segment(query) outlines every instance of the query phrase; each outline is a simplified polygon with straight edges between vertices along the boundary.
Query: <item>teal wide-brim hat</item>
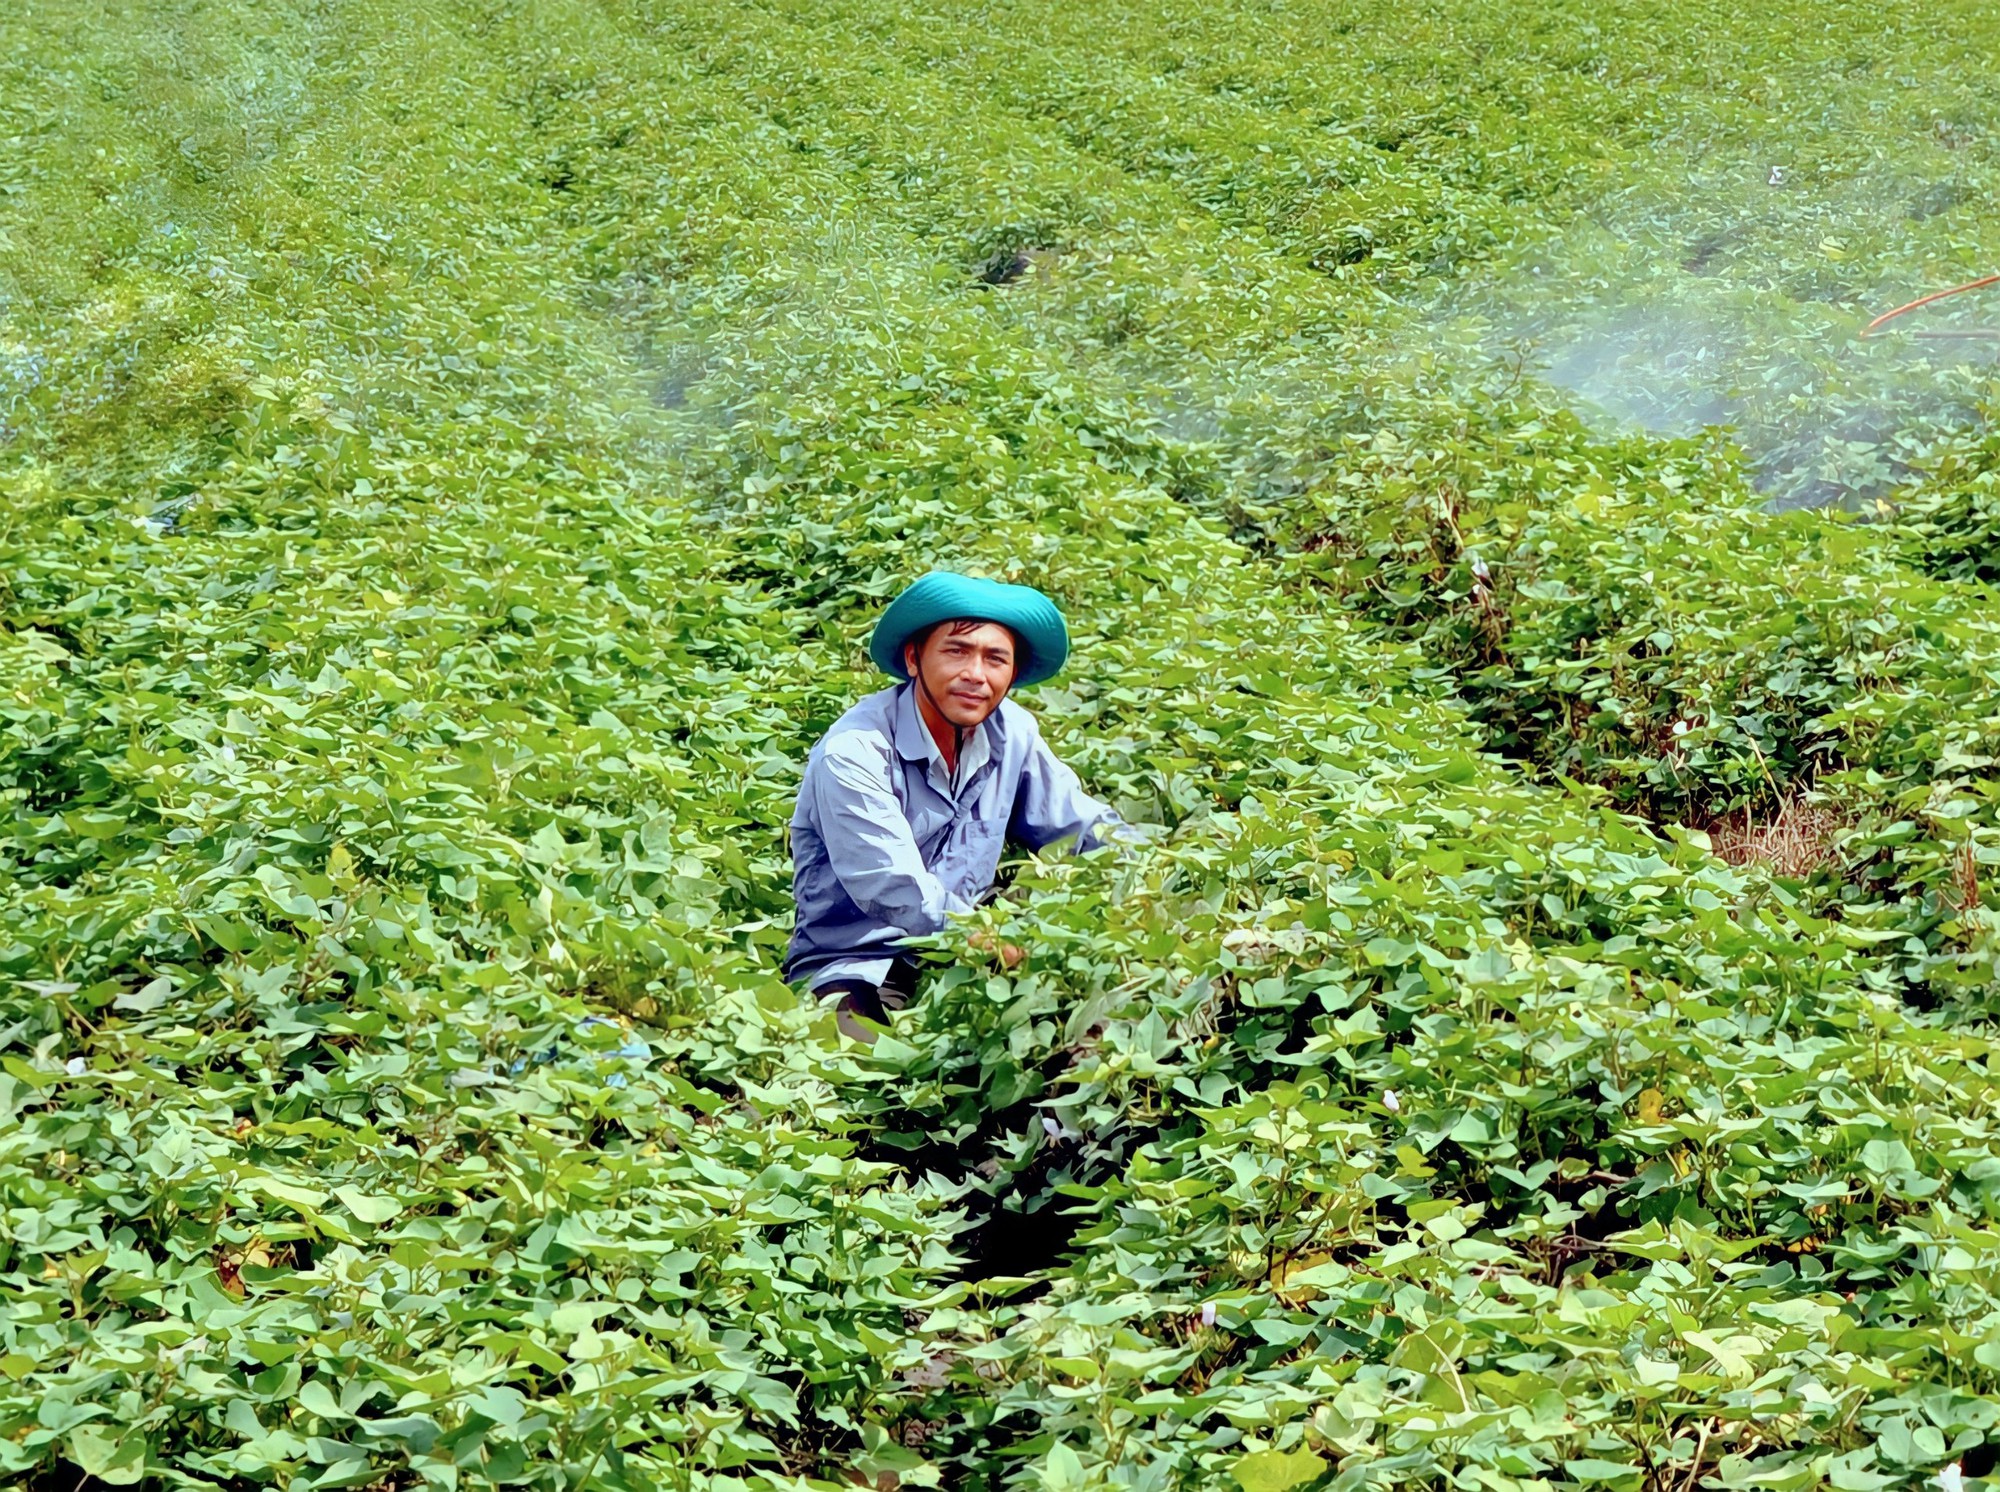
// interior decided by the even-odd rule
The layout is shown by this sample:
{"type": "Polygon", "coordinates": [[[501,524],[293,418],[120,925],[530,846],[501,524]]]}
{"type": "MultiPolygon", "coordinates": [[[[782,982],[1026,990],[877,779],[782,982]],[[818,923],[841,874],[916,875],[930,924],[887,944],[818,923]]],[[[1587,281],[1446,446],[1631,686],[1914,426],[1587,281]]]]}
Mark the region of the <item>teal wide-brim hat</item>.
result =
{"type": "Polygon", "coordinates": [[[1067,658],[1069,639],[1063,615],[1049,598],[1035,588],[938,571],[923,576],[892,601],[879,620],[870,642],[870,655],[880,670],[899,680],[909,677],[903,661],[904,644],[939,623],[962,619],[1000,623],[1015,635],[1019,653],[1013,687],[1022,688],[1047,680],[1059,672],[1067,658]]]}

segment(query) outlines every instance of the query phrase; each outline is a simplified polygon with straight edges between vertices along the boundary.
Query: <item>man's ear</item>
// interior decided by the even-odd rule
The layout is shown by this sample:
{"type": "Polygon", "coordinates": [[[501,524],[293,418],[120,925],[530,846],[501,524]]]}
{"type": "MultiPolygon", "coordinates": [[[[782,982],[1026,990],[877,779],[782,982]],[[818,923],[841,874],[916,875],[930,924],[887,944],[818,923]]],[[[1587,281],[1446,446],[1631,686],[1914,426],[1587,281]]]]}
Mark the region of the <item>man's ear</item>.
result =
{"type": "Polygon", "coordinates": [[[918,653],[915,643],[906,641],[903,646],[903,657],[907,676],[911,679],[916,679],[918,672],[918,653]]]}

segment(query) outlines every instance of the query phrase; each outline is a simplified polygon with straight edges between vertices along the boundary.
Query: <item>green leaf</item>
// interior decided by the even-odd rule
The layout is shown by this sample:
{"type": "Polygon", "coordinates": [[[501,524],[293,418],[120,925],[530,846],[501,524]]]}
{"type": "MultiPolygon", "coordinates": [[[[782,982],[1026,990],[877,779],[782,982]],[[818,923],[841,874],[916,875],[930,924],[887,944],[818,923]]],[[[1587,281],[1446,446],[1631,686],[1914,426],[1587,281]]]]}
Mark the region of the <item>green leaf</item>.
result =
{"type": "Polygon", "coordinates": [[[109,1428],[85,1423],[70,1430],[67,1437],[71,1458],[79,1469],[100,1481],[113,1486],[135,1485],[142,1480],[145,1472],[146,1442],[143,1435],[133,1430],[115,1436],[109,1428]]]}
{"type": "Polygon", "coordinates": [[[1066,1442],[1057,1442],[1050,1451],[1037,1471],[1047,1492],[1080,1492],[1086,1484],[1081,1460],[1066,1442]]]}
{"type": "Polygon", "coordinates": [[[1299,1447],[1288,1451],[1266,1450],[1250,1453],[1238,1459],[1230,1468],[1243,1492],[1284,1492],[1312,1481],[1323,1473],[1327,1464],[1319,1454],[1306,1447],[1299,1447]]]}
{"type": "Polygon", "coordinates": [[[327,1200],[327,1193],[274,1177],[260,1176],[246,1179],[241,1184],[245,1190],[258,1192],[285,1203],[305,1215],[316,1216],[327,1200]]]}
{"type": "Polygon", "coordinates": [[[368,1195],[351,1186],[338,1186],[333,1189],[333,1194],[360,1222],[371,1225],[385,1224],[400,1215],[403,1207],[395,1199],[368,1195]]]}
{"type": "Polygon", "coordinates": [[[1592,1457],[1564,1461],[1563,1466],[1569,1476],[1582,1484],[1608,1486],[1627,1492],[1638,1487],[1643,1479],[1643,1470],[1639,1467],[1592,1457]]]}
{"type": "Polygon", "coordinates": [[[1897,1475],[1870,1471],[1875,1453],[1871,1446],[1834,1456],[1826,1469],[1827,1485],[1839,1492],[1876,1492],[1897,1485],[1901,1479],[1897,1475]]]}

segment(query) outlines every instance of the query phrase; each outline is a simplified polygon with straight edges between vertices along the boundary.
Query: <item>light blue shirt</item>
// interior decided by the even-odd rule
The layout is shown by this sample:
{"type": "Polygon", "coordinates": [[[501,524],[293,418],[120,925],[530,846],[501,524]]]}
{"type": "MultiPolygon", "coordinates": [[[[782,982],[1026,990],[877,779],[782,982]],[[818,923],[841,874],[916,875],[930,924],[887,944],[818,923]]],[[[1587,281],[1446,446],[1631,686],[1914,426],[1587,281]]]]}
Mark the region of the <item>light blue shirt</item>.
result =
{"type": "Polygon", "coordinates": [[[786,966],[787,978],[809,980],[813,987],[843,976],[879,983],[886,978],[905,938],[939,931],[951,914],[966,912],[992,886],[1004,843],[1009,839],[1034,851],[1073,838],[1080,849],[1092,849],[1119,819],[1110,808],[1086,795],[1075,773],[1052,755],[1032,714],[1009,699],[966,737],[955,778],[917,709],[913,684],[904,683],[865,697],[840,718],[809,754],[790,831],[797,917],[786,966]]]}

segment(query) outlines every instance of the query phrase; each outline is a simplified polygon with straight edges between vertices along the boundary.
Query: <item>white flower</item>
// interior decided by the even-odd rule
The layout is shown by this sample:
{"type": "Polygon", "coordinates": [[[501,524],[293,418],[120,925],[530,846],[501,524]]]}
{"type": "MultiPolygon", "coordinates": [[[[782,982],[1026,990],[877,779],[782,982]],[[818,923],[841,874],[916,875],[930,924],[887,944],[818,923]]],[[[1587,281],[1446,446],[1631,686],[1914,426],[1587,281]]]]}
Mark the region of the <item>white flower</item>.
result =
{"type": "Polygon", "coordinates": [[[1051,1116],[1045,1115],[1041,1117],[1041,1123],[1048,1137],[1053,1140],[1061,1139],[1062,1128],[1059,1122],[1051,1116]]]}
{"type": "Polygon", "coordinates": [[[1678,720],[1673,723],[1672,734],[1676,737],[1684,736],[1689,730],[1689,723],[1685,720],[1678,720]]]}
{"type": "Polygon", "coordinates": [[[1939,1470],[1936,1480],[1939,1492],[1963,1492],[1964,1479],[1960,1463],[1955,1462],[1939,1470]]]}
{"type": "Polygon", "coordinates": [[[1200,1315],[1201,1324],[1205,1328],[1213,1327],[1216,1320],[1216,1305],[1213,1301],[1205,1303],[1202,1307],[1200,1315]]]}
{"type": "Polygon", "coordinates": [[[69,1076],[76,1077],[84,1075],[87,1069],[87,1060],[82,1056],[77,1056],[69,1059],[66,1065],[66,1071],[69,1076]]]}
{"type": "Polygon", "coordinates": [[[1399,1098],[1394,1089],[1384,1089],[1382,1095],[1382,1104],[1391,1113],[1400,1113],[1401,1106],[1399,1098]]]}

